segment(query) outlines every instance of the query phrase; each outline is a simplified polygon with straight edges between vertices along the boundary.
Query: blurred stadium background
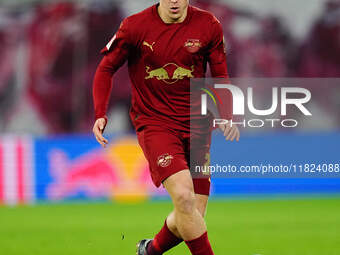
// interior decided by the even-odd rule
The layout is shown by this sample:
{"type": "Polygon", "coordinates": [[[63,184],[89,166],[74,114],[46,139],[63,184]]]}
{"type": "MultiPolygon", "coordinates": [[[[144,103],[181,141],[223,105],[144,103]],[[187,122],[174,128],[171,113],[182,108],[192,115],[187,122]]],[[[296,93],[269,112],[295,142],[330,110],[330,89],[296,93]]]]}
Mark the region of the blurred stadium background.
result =
{"type": "MultiPolygon", "coordinates": [[[[155,189],[151,183],[143,153],[139,148],[128,115],[130,100],[130,87],[126,65],[116,74],[109,109],[110,122],[106,130],[111,142],[106,150],[99,147],[91,133],[94,113],[91,94],[92,78],[101,57],[99,53],[115,32],[124,17],[148,7],[157,1],[137,0],[38,1],[22,0],[0,0],[0,254],[134,254],[133,245],[140,238],[152,236],[161,225],[171,206],[163,189],[155,189]]],[[[264,162],[272,164],[295,163],[340,163],[340,85],[335,78],[340,78],[340,0],[283,1],[261,0],[191,0],[192,4],[214,13],[222,23],[226,39],[229,73],[232,78],[263,77],[332,78],[332,87],[326,82],[311,86],[313,103],[309,104],[313,112],[313,121],[289,131],[281,129],[242,130],[242,140],[237,144],[223,143],[216,133],[213,138],[212,163],[222,160],[236,164],[264,162]]],[[[212,197],[207,220],[217,253],[243,255],[267,254],[298,255],[309,254],[338,255],[340,251],[340,178],[215,178],[212,182],[212,197]]],[[[183,245],[169,254],[188,254],[183,245]]],[[[260,105],[266,105],[270,99],[262,95],[260,105]]]]}

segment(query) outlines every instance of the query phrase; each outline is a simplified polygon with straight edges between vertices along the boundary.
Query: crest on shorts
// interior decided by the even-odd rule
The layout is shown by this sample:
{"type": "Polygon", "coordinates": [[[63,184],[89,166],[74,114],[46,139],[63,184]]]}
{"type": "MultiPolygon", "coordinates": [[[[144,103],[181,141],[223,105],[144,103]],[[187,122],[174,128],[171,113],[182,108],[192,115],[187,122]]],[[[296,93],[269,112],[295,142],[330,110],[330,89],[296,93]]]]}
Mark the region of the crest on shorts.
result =
{"type": "Polygon", "coordinates": [[[160,155],[157,159],[157,165],[161,167],[166,167],[170,165],[171,163],[172,158],[173,160],[173,156],[168,154],[167,152],[166,154],[164,154],[160,155]]]}
{"type": "Polygon", "coordinates": [[[196,53],[201,47],[201,43],[199,39],[189,39],[185,42],[184,46],[188,52],[192,53],[196,53]]]}

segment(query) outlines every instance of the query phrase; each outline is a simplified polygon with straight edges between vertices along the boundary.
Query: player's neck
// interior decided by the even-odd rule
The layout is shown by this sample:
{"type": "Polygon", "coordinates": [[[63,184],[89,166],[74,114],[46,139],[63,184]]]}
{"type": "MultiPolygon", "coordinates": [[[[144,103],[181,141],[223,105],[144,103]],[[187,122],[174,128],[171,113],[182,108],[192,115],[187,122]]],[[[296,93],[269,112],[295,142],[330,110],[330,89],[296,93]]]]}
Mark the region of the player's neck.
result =
{"type": "Polygon", "coordinates": [[[185,8],[182,15],[180,17],[176,18],[175,19],[171,17],[171,16],[167,14],[165,9],[162,8],[160,4],[157,6],[157,10],[158,14],[163,22],[167,24],[177,23],[181,23],[186,19],[188,12],[188,7],[185,8]]]}

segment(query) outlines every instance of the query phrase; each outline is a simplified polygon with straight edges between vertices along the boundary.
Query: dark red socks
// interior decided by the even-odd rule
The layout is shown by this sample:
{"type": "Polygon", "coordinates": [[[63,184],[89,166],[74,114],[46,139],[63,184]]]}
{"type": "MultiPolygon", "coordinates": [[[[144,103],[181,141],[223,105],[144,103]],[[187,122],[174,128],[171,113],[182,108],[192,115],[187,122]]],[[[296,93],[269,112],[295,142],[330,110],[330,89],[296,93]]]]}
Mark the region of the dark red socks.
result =
{"type": "Polygon", "coordinates": [[[174,235],[169,229],[167,225],[166,220],[162,228],[159,233],[155,236],[152,242],[151,241],[147,248],[148,255],[160,255],[172,248],[176,246],[183,241],[183,240],[174,235]]]}
{"type": "Polygon", "coordinates": [[[192,255],[214,255],[209,241],[208,238],[207,232],[204,233],[204,234],[194,240],[186,241],[185,242],[190,250],[192,255]]]}

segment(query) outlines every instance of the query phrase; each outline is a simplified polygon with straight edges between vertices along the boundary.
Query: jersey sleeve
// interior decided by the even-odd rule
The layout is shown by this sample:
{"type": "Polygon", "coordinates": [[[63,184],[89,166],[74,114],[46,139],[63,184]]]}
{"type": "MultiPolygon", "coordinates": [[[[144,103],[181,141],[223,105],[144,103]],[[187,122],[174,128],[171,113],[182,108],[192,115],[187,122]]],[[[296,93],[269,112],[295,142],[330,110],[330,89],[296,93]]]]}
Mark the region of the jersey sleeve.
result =
{"type": "MultiPolygon", "coordinates": [[[[225,78],[225,82],[229,84],[229,79],[227,69],[225,45],[222,27],[219,21],[214,17],[212,24],[210,44],[208,51],[208,61],[210,66],[211,74],[213,78],[225,78]]],[[[228,120],[232,120],[232,95],[230,91],[225,89],[215,89],[216,92],[221,100],[222,104],[218,104],[218,111],[221,118],[228,120]]]]}
{"type": "Polygon", "coordinates": [[[100,63],[97,68],[94,78],[93,83],[93,97],[95,112],[95,119],[102,118],[107,119],[106,114],[110,96],[112,87],[112,78],[114,74],[124,63],[128,59],[129,53],[133,46],[133,42],[131,41],[130,30],[127,20],[123,20],[117,32],[108,43],[100,52],[104,55],[100,63]]]}

